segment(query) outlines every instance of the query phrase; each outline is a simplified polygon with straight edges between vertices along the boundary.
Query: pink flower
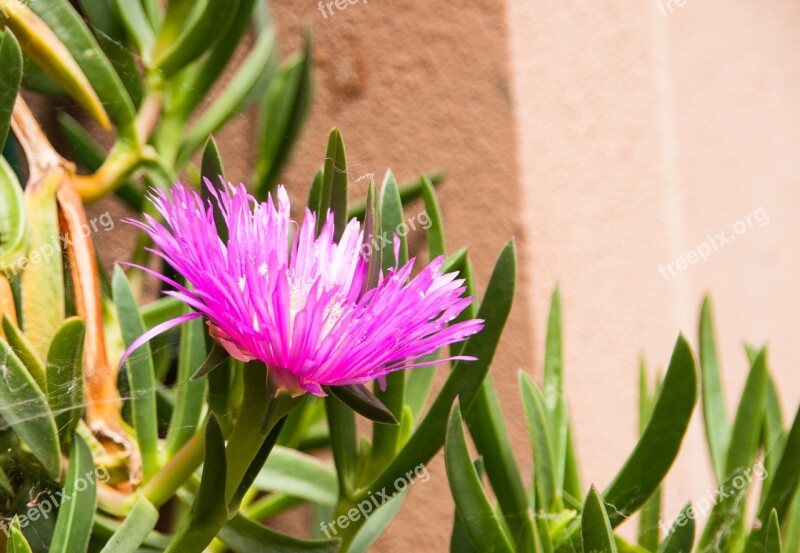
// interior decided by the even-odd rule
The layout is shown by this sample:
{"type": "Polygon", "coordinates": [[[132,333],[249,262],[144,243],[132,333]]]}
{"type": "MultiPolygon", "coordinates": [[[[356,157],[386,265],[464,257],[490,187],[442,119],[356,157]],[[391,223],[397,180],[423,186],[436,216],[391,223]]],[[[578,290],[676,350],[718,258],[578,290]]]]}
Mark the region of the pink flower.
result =
{"type": "Polygon", "coordinates": [[[449,325],[473,300],[462,295],[466,289],[456,273],[440,274],[444,258],[438,257],[409,282],[414,260],[381,276],[377,287],[363,292],[368,262],[361,250],[363,232],[356,218],[348,223],[338,244],[334,239],[333,216],[329,216],[319,235],[315,236],[316,215],[307,208],[302,226],[291,220],[289,199],[283,186],[277,189],[277,207],[271,198],[259,204],[243,185],[227,185],[219,192],[206,182],[217,201],[205,206],[200,196],[177,183],[169,193],[157,189],[150,199],[167,224],[145,215],[146,222],[130,221],[150,235],[161,257],[190,283],[187,288],[158,273],[143,268],[175,289],[165,292],[187,303],[195,311],[158,326],[136,340],[125,356],[157,334],[193,318],[207,317],[211,335],[234,357],[241,360],[259,359],[272,369],[280,384],[294,392],[304,390],[324,396],[322,387],[366,383],[393,371],[471,357],[456,357],[432,361],[424,359],[442,347],[460,341],[482,329],[482,320],[469,320],[449,325]],[[227,226],[229,240],[221,241],[214,220],[214,209],[220,209],[227,226]]]}

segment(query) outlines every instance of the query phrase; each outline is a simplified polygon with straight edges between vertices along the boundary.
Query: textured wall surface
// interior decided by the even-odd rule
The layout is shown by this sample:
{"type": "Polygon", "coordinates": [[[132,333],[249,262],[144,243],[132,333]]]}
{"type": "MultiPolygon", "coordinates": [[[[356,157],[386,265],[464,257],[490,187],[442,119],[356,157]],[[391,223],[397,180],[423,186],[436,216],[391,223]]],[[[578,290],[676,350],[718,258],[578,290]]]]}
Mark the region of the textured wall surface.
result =
{"type": "MultiPolygon", "coordinates": [[[[741,342],[771,345],[771,363],[789,416],[800,401],[799,342],[793,337],[800,322],[800,260],[796,246],[800,189],[800,8],[795,1],[658,0],[589,2],[585,0],[429,1],[359,2],[324,18],[315,2],[271,1],[284,55],[298,48],[304,21],[314,25],[317,90],[312,113],[284,180],[296,198],[305,198],[313,174],[322,163],[328,130],[338,125],[345,136],[356,191],[363,194],[369,174],[380,180],[388,167],[403,181],[425,170],[444,169],[448,176],[440,191],[450,248],[470,247],[481,291],[494,260],[506,240],[516,237],[520,256],[518,300],[492,369],[524,475],[530,474],[531,458],[516,383],[519,368],[539,374],[549,297],[556,282],[562,285],[568,391],[584,480],[605,487],[635,444],[638,358],[643,353],[651,370],[665,367],[679,330],[696,345],[696,325],[703,292],[712,291],[731,415],[747,372],[741,342]]],[[[394,525],[375,547],[375,551],[447,551],[453,510],[441,456],[430,467],[431,479],[414,487],[394,525]]],[[[675,512],[688,498],[704,496],[712,485],[699,412],[666,491],[668,511],[675,512]]],[[[255,113],[240,117],[218,138],[231,180],[246,179],[252,168],[255,113]]],[[[300,529],[300,520],[289,518],[285,524],[300,529]]],[[[406,214],[413,217],[422,207],[414,204],[406,214]]],[[[412,245],[424,238],[411,234],[412,245]]]]}
{"type": "MultiPolygon", "coordinates": [[[[797,206],[800,199],[800,95],[800,7],[792,2],[649,0],[645,2],[530,2],[510,0],[508,15],[517,122],[519,176],[525,195],[526,247],[531,275],[528,288],[537,344],[543,339],[547,296],[554,283],[560,280],[565,298],[566,371],[584,478],[605,487],[634,444],[637,356],[644,353],[650,367],[665,367],[678,330],[697,343],[697,320],[704,291],[712,292],[730,418],[747,372],[742,340],[759,346],[769,340],[770,360],[789,417],[800,402],[800,375],[795,366],[800,349],[795,330],[798,324],[800,261],[793,241],[798,229],[797,206]]],[[[677,466],[667,485],[667,507],[674,514],[687,499],[703,497],[711,486],[699,409],[677,466]]]]}

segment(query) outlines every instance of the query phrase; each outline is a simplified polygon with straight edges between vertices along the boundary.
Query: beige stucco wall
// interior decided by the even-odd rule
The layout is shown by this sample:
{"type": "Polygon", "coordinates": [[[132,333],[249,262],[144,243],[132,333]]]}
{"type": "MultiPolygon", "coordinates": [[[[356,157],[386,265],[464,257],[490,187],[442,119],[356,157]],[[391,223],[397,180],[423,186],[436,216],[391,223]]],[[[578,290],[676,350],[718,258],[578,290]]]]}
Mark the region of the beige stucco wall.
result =
{"type": "MultiPolygon", "coordinates": [[[[793,244],[798,228],[797,208],[800,194],[800,8],[795,1],[650,0],[468,1],[371,0],[323,18],[314,2],[271,2],[285,54],[298,47],[303,21],[314,24],[317,100],[284,182],[302,199],[322,159],[328,130],[337,125],[344,132],[354,181],[373,172],[378,179],[389,166],[403,180],[430,169],[445,169],[448,176],[440,191],[451,250],[469,246],[482,291],[494,259],[507,239],[516,237],[520,256],[518,300],[492,370],[524,474],[530,474],[531,457],[516,384],[518,368],[539,374],[549,295],[559,281],[564,299],[566,365],[569,397],[585,482],[606,486],[635,443],[638,356],[644,353],[651,367],[664,367],[679,330],[696,343],[696,321],[703,292],[713,292],[731,412],[747,372],[741,342],[770,343],[771,361],[789,417],[800,402],[799,342],[793,335],[798,323],[800,259],[793,244]],[[730,237],[749,214],[753,227],[681,272],[675,261],[692,250],[700,251],[722,230],[730,237]]],[[[415,487],[394,525],[375,547],[375,551],[447,551],[453,510],[441,456],[430,466],[431,480],[415,487]]],[[[666,490],[669,513],[690,498],[703,496],[711,486],[699,414],[666,490]]],[[[250,174],[255,117],[253,113],[237,118],[219,140],[231,179],[240,181],[250,174]]]]}
{"type": "MultiPolygon", "coordinates": [[[[494,257],[506,238],[516,237],[521,251],[519,299],[493,369],[523,471],[530,472],[530,455],[516,387],[517,368],[539,373],[549,294],[558,281],[564,297],[566,366],[570,399],[584,480],[606,486],[635,443],[637,363],[643,353],[652,367],[664,368],[679,330],[696,343],[696,323],[703,291],[712,291],[731,412],[747,372],[741,342],[770,343],[772,364],[789,417],[800,400],[800,376],[793,362],[800,353],[794,330],[798,323],[800,260],[792,242],[797,229],[796,207],[800,198],[800,7],[789,1],[608,1],[406,2],[355,4],[325,20],[314,5],[272,3],[285,45],[295,43],[303,19],[314,23],[319,88],[311,119],[286,180],[305,188],[321,158],[327,129],[339,125],[345,134],[356,177],[392,167],[402,179],[431,168],[446,168],[449,177],[441,190],[451,248],[470,246],[482,287],[494,257]],[[692,249],[708,258],[678,269],[695,258],[692,249]],[[719,232],[735,239],[719,246],[719,232]]],[[[376,551],[447,550],[452,507],[440,458],[431,468],[432,479],[414,493],[376,551]]],[[[711,485],[699,412],[666,492],[669,513],[688,499],[706,494],[711,485]]]]}

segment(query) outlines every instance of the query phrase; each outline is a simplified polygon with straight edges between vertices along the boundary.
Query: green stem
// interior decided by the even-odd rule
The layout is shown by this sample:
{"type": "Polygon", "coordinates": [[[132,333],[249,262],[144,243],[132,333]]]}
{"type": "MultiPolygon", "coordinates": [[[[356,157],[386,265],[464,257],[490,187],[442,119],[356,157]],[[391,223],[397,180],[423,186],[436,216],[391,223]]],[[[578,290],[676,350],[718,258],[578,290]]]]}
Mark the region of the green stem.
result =
{"type": "Polygon", "coordinates": [[[258,361],[245,364],[243,372],[244,390],[241,408],[225,449],[226,467],[225,502],[228,510],[207,512],[195,501],[192,517],[187,525],[182,528],[172,541],[166,553],[200,553],[209,545],[230,517],[238,511],[241,496],[239,489],[251,473],[253,463],[273,428],[299,401],[283,391],[275,388],[264,365],[258,361]]]}
{"type": "Polygon", "coordinates": [[[154,476],[142,489],[142,493],[154,506],[159,507],[165,504],[202,464],[205,447],[205,434],[202,429],[194,435],[154,476]]]}

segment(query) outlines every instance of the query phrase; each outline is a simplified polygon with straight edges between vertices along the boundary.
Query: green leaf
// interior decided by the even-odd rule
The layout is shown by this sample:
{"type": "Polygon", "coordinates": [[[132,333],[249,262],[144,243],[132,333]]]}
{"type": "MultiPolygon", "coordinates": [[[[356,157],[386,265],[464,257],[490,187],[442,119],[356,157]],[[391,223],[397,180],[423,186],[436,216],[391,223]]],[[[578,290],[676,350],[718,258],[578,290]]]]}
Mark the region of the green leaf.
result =
{"type": "MultiPolygon", "coordinates": [[[[189,380],[193,382],[198,380],[223,364],[226,360],[230,359],[230,355],[224,347],[216,341],[213,341],[211,350],[205,358],[200,364],[197,370],[190,376],[189,380]]],[[[202,324],[202,320],[198,321],[202,324]]]]}
{"type": "MultiPolygon", "coordinates": [[[[662,500],[660,487],[642,508],[639,519],[638,532],[638,543],[649,551],[655,551],[659,543],[659,523],[661,516],[661,508],[662,500]]],[[[640,364],[639,418],[639,429],[640,435],[644,432],[650,420],[658,395],[659,385],[656,381],[654,388],[651,392],[647,377],[647,369],[643,358],[640,364]]]]}
{"type": "MultiPolygon", "coordinates": [[[[424,187],[423,182],[423,178],[427,178],[434,188],[443,182],[445,175],[442,171],[438,171],[422,175],[417,179],[411,182],[406,182],[399,185],[400,194],[403,205],[406,205],[419,198],[424,196],[423,191],[424,187]]],[[[366,208],[366,201],[362,200],[354,203],[350,206],[348,218],[356,218],[360,220],[364,219],[366,208]]]]}
{"type": "MultiPolygon", "coordinates": [[[[366,553],[370,548],[386,530],[399,512],[407,496],[407,490],[397,494],[383,504],[372,513],[357,533],[348,549],[348,553],[366,553]]],[[[363,500],[359,505],[365,509],[363,500]]]]}
{"type": "Polygon", "coordinates": [[[133,553],[139,550],[140,544],[145,541],[157,524],[159,516],[158,510],[143,496],[139,495],[135,500],[123,523],[102,549],[100,553],[133,553]]]}
{"type": "Polygon", "coordinates": [[[194,2],[194,7],[188,15],[182,22],[182,30],[180,34],[154,61],[153,66],[162,73],[163,78],[168,79],[199,57],[215,43],[214,37],[222,36],[235,17],[239,4],[239,0],[205,0],[198,2],[194,2]]]}
{"type": "Polygon", "coordinates": [[[299,135],[300,130],[309,110],[312,92],[312,44],[311,35],[308,30],[305,37],[303,53],[282,66],[273,82],[269,86],[263,106],[261,118],[261,138],[256,173],[256,198],[263,199],[273,189],[299,135]]]}
{"type": "Polygon", "coordinates": [[[121,21],[117,17],[109,0],[78,0],[81,10],[98,43],[105,53],[123,84],[135,106],[140,106],[143,95],[143,85],[135,57],[132,51],[123,44],[126,39],[126,32],[121,21]]]}
{"type": "Polygon", "coordinates": [[[762,349],[752,365],[737,411],[725,464],[725,479],[729,478],[739,471],[750,467],[757,453],[762,426],[768,379],[768,373],[766,367],[766,350],[762,349]]]}
{"type": "Polygon", "coordinates": [[[516,281],[516,258],[514,241],[507,244],[501,253],[492,273],[478,317],[486,322],[483,331],[469,338],[464,348],[464,355],[476,357],[478,361],[468,362],[456,362],[442,389],[412,436],[383,472],[366,488],[360,491],[358,499],[366,499],[366,491],[385,488],[393,489],[395,480],[429,461],[443,445],[447,427],[447,418],[456,396],[467,413],[474,402],[491,363],[512,305],[516,281]]]}
{"type": "Polygon", "coordinates": [[[581,520],[583,549],[584,553],[618,553],[611,524],[603,500],[593,485],[585,501],[581,520]]]}
{"type": "Polygon", "coordinates": [[[681,512],[679,516],[676,520],[663,543],[658,548],[657,553],[688,553],[692,551],[695,533],[695,517],[691,515],[693,507],[688,503],[681,512]]]}
{"type": "Polygon", "coordinates": [[[765,408],[764,421],[761,440],[760,444],[765,453],[765,465],[770,472],[774,472],[783,450],[784,445],[784,424],[782,410],[775,383],[771,375],[768,374],[767,388],[765,400],[765,408]]]}
{"type": "MultiPolygon", "coordinates": [[[[454,518],[453,527],[451,535],[450,548],[450,553],[478,553],[471,544],[465,525],[461,520],[456,509],[454,512],[454,518]]],[[[474,463],[475,469],[479,479],[482,483],[483,477],[483,464],[482,459],[478,458],[474,463]]]]}
{"type": "Polygon", "coordinates": [[[370,179],[367,196],[368,208],[364,224],[364,230],[361,253],[364,254],[366,248],[367,262],[367,274],[362,291],[362,295],[369,290],[374,288],[378,285],[381,273],[383,244],[379,237],[381,230],[381,214],[378,202],[378,195],[374,180],[370,179]]]}
{"type": "Polygon", "coordinates": [[[178,373],[175,384],[175,405],[167,434],[165,450],[167,457],[171,458],[194,434],[200,423],[200,417],[204,404],[206,381],[191,381],[190,376],[195,367],[203,362],[206,350],[205,338],[206,328],[202,319],[194,319],[184,324],[181,329],[180,352],[178,363],[178,373]]]}
{"type": "Polygon", "coordinates": [[[328,209],[332,211],[334,218],[334,239],[338,241],[341,237],[348,220],[347,214],[348,192],[348,170],[344,143],[340,130],[335,128],[330,132],[325,160],[319,208],[317,222],[317,235],[321,232],[326,219],[328,209]]]}
{"type": "MultiPolygon", "coordinates": [[[[758,511],[758,519],[761,523],[761,528],[752,532],[748,540],[745,552],[757,552],[760,545],[765,538],[766,521],[774,509],[785,522],[790,520],[790,515],[793,499],[796,510],[800,504],[794,496],[800,497],[800,490],[797,485],[800,480],[800,407],[787,437],[783,453],[774,471],[767,473],[763,466],[755,465],[755,468],[760,468],[761,474],[756,475],[764,481],[764,489],[758,511]]],[[[795,517],[800,517],[800,513],[794,512],[795,517]]]]}
{"type": "Polygon", "coordinates": [[[239,514],[229,521],[221,530],[218,537],[229,547],[240,553],[262,553],[266,551],[273,553],[298,553],[302,552],[325,553],[335,553],[339,548],[339,540],[321,540],[305,541],[285,535],[265,527],[239,514]]]}
{"type": "MultiPolygon", "coordinates": [[[[158,444],[158,433],[154,369],[150,344],[145,344],[130,354],[126,363],[132,398],[133,421],[142,458],[143,479],[146,483],[159,469],[158,444]]],[[[113,294],[121,332],[125,344],[128,348],[146,331],[134,296],[127,278],[121,267],[115,266],[113,278],[113,294]]]]}
{"type": "Polygon", "coordinates": [[[345,497],[349,497],[353,490],[357,459],[355,418],[353,411],[345,404],[332,396],[326,396],[325,403],[330,439],[330,445],[333,455],[339,482],[340,493],[345,497]]]}
{"type": "Polygon", "coordinates": [[[365,385],[359,384],[351,385],[326,387],[326,391],[349,406],[355,411],[370,420],[379,423],[393,425],[400,424],[394,415],[365,385]]]}
{"type": "Polygon", "coordinates": [[[54,479],[58,479],[61,471],[61,457],[57,430],[54,418],[43,393],[21,362],[6,343],[0,339],[0,416],[28,446],[33,454],[42,464],[47,473],[54,479]]]}
{"type": "Polygon", "coordinates": [[[690,421],[697,395],[697,376],[693,355],[687,341],[681,335],[677,340],[658,400],[654,408],[652,417],[635,449],[616,478],[604,493],[605,504],[614,505],[614,513],[608,516],[614,527],[638,509],[656,490],[676,458],[690,421]]]}
{"type": "Polygon", "coordinates": [[[203,469],[203,473],[200,484],[190,515],[190,525],[199,526],[208,526],[213,532],[228,516],[228,512],[226,500],[226,481],[227,469],[225,445],[225,440],[220,426],[215,416],[211,414],[206,425],[205,436],[205,447],[203,469]]]}
{"type": "Polygon", "coordinates": [[[723,390],[719,370],[715,341],[710,298],[706,296],[701,309],[699,338],[700,342],[699,354],[702,384],[702,404],[707,440],[718,483],[726,478],[725,459],[731,432],[725,411],[723,390]]]}
{"type": "Polygon", "coordinates": [[[231,119],[246,109],[269,84],[275,71],[276,42],[274,29],[267,32],[261,33],[237,73],[230,78],[226,87],[187,132],[184,139],[181,143],[178,158],[178,166],[182,165],[202,146],[209,136],[217,131],[231,119]]]}
{"type": "Polygon", "coordinates": [[[149,61],[152,50],[155,44],[155,35],[148,19],[140,2],[127,0],[110,0],[120,21],[122,21],[128,35],[133,41],[139,54],[144,58],[145,62],[149,61]]]}
{"type": "Polygon", "coordinates": [[[781,540],[781,532],[777,512],[773,509],[770,513],[769,518],[769,522],[767,527],[763,550],[764,553],[781,553],[782,549],[781,540]]]}
{"type": "MultiPolygon", "coordinates": [[[[380,205],[381,236],[372,238],[381,242],[385,239],[392,240],[404,219],[403,209],[396,181],[391,171],[387,171],[381,190],[379,201],[380,205]]],[[[394,415],[399,420],[405,403],[406,371],[396,371],[385,375],[385,390],[376,387],[375,395],[394,415]]],[[[400,445],[398,441],[400,427],[393,426],[377,425],[373,427],[373,457],[378,467],[386,463],[392,458],[400,445]]],[[[395,259],[393,246],[382,248],[382,269],[385,276],[391,268],[404,266],[408,260],[408,251],[406,237],[399,237],[400,241],[399,258],[395,259]]]]}
{"type": "Polygon", "coordinates": [[[788,553],[800,551],[800,490],[799,488],[794,497],[794,500],[790,502],[791,506],[784,518],[784,524],[786,531],[783,549],[788,553]]]}
{"type": "Polygon", "coordinates": [[[329,463],[295,450],[279,446],[275,446],[255,481],[254,485],[257,489],[274,493],[281,493],[308,501],[334,507],[338,499],[338,489],[337,476],[329,463]]]}
{"type": "Polygon", "coordinates": [[[486,470],[491,485],[497,496],[503,514],[510,530],[510,535],[517,551],[533,551],[535,547],[533,522],[530,516],[529,501],[525,491],[521,475],[513,454],[495,388],[490,373],[486,378],[466,418],[472,436],[479,454],[483,457],[486,470]]]}
{"type": "MultiPolygon", "coordinates": [[[[677,340],[659,397],[653,411],[653,415],[639,442],[621,470],[603,494],[606,505],[614,505],[614,510],[608,514],[612,527],[616,527],[642,506],[658,488],[677,456],[690,421],[697,395],[697,375],[693,355],[685,338],[681,335],[677,340]]],[[[573,523],[558,540],[557,551],[570,551],[577,536],[578,524],[573,523]]]]}
{"type": "Polygon", "coordinates": [[[246,32],[253,17],[253,10],[256,0],[241,0],[232,21],[223,35],[213,46],[208,55],[197,65],[201,66],[191,75],[187,75],[188,83],[178,91],[176,91],[175,107],[180,111],[180,118],[186,120],[210,91],[228,64],[246,32]]]}
{"type": "Polygon", "coordinates": [[[6,278],[10,279],[23,270],[30,238],[30,231],[22,188],[14,171],[5,158],[0,157],[0,267],[6,278]]]}
{"type": "Polygon", "coordinates": [[[7,545],[8,549],[8,553],[32,553],[31,548],[24,536],[21,530],[18,516],[14,516],[10,525],[10,534],[7,545]]]}
{"type": "Polygon", "coordinates": [[[554,477],[554,487],[556,506],[561,500],[561,491],[564,485],[566,464],[566,444],[568,428],[566,402],[564,394],[564,379],[562,341],[562,319],[560,291],[557,286],[552,294],[545,349],[543,398],[547,417],[551,427],[550,435],[552,442],[554,477]]]}
{"type": "Polygon", "coordinates": [[[62,184],[63,174],[59,171],[45,173],[44,177],[37,183],[30,182],[25,190],[25,203],[30,226],[30,256],[20,262],[18,268],[23,270],[21,277],[21,288],[26,291],[22,296],[22,320],[24,333],[40,359],[45,359],[50,342],[65,318],[65,299],[66,295],[59,214],[56,191],[62,184]]]}
{"type": "Polygon", "coordinates": [[[534,459],[535,484],[537,496],[537,505],[540,510],[546,512],[559,512],[556,480],[555,461],[550,428],[545,410],[543,393],[538,389],[530,375],[520,371],[519,376],[519,381],[534,459]]]}
{"type": "Polygon", "coordinates": [[[84,321],[76,316],[66,320],[57,332],[49,348],[46,360],[47,388],[48,403],[53,411],[61,442],[66,444],[71,440],[72,434],[81,419],[83,402],[83,375],[82,371],[85,329],[84,321]]]}
{"type": "Polygon", "coordinates": [[[66,487],[59,509],[54,534],[50,548],[51,553],[69,553],[86,550],[92,529],[97,495],[97,487],[92,456],[87,446],[77,434],[72,441],[72,449],[70,455],[70,461],[66,479],[66,487]]]}
{"type": "Polygon", "coordinates": [[[450,414],[445,449],[445,461],[449,485],[454,498],[458,514],[474,548],[479,551],[512,552],[514,549],[502,529],[499,521],[486,495],[477,472],[471,459],[462,422],[460,406],[457,400],[450,414]]]}
{"type": "Polygon", "coordinates": [[[4,60],[0,67],[0,151],[2,151],[6,141],[10,125],[11,116],[21,82],[23,65],[20,46],[12,32],[0,31],[0,59],[4,60]]]}
{"type": "Polygon", "coordinates": [[[47,392],[47,378],[45,369],[26,337],[16,325],[3,313],[2,320],[2,328],[7,342],[17,357],[26,368],[35,381],[40,390],[47,392]]]}
{"type": "MultiPolygon", "coordinates": [[[[135,112],[132,101],[118,75],[77,11],[65,0],[29,0],[28,4],[65,44],[85,75],[102,104],[103,115],[107,114],[118,130],[126,130],[133,123],[135,112]]],[[[137,2],[126,2],[127,11],[131,11],[137,2]]],[[[97,115],[93,116],[102,124],[103,120],[97,115]]]]}
{"type": "Polygon", "coordinates": [[[425,207],[425,211],[430,222],[427,232],[429,257],[433,259],[446,253],[444,229],[443,226],[443,218],[433,183],[425,174],[421,178],[421,189],[425,207]]]}
{"type": "Polygon", "coordinates": [[[714,506],[699,544],[699,551],[708,553],[731,548],[738,545],[744,534],[744,504],[747,492],[752,479],[750,475],[757,453],[763,418],[768,375],[765,361],[766,351],[762,349],[754,360],[742,395],[734,424],[725,466],[726,479],[720,487],[721,499],[714,506]],[[741,484],[736,483],[741,478],[741,484]]]}

